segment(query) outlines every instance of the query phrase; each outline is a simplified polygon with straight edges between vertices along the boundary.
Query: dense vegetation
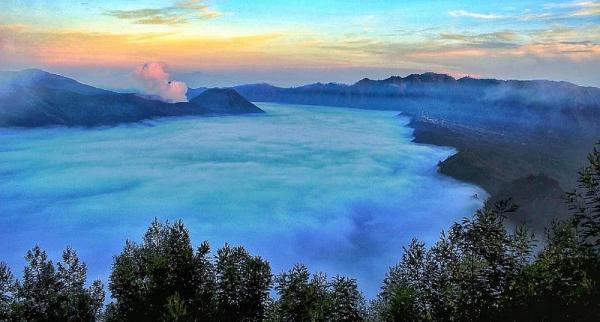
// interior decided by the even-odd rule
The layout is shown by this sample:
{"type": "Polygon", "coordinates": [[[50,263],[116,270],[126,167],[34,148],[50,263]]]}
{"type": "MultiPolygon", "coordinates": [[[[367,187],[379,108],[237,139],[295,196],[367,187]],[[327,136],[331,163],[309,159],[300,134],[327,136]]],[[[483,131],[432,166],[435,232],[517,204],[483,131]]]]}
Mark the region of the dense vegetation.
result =
{"type": "Polygon", "coordinates": [[[86,267],[71,248],[67,248],[58,264],[54,265],[37,245],[26,254],[27,265],[20,280],[15,280],[5,263],[0,265],[0,321],[350,321],[600,321],[600,151],[594,150],[589,156],[589,165],[580,172],[577,189],[565,196],[571,215],[565,220],[553,223],[547,230],[544,240],[539,241],[524,227],[507,227],[504,218],[518,209],[508,200],[488,204],[469,218],[455,224],[430,248],[416,240],[406,247],[399,263],[390,269],[383,283],[380,294],[367,306],[354,279],[340,276],[329,278],[322,273],[312,274],[302,265],[297,265],[289,271],[273,276],[268,262],[247,252],[244,248],[226,245],[212,254],[206,241],[194,250],[187,230],[181,222],[165,223],[155,220],[150,226],[141,243],[127,242],[121,254],[115,257],[108,286],[112,297],[111,303],[105,306],[103,285],[98,280],[86,287],[86,267]]]}

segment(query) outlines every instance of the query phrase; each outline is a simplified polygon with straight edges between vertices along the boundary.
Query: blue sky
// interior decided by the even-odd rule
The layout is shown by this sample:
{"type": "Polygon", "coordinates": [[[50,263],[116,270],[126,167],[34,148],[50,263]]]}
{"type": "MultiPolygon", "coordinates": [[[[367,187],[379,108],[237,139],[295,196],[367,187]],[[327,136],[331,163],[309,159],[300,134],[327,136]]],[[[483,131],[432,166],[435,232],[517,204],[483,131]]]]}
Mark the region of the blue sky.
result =
{"type": "Polygon", "coordinates": [[[379,0],[319,1],[165,0],[128,1],[122,0],[101,1],[33,0],[27,1],[5,0],[0,3],[0,69],[42,68],[72,76],[103,87],[133,87],[127,74],[148,61],[160,61],[169,65],[174,76],[183,78],[192,85],[223,86],[246,82],[264,81],[282,85],[294,85],[316,81],[352,82],[363,77],[377,78],[414,72],[433,71],[463,76],[527,79],[541,78],[572,81],[578,84],[600,86],[600,1],[506,1],[491,3],[480,1],[395,1],[379,0]]]}

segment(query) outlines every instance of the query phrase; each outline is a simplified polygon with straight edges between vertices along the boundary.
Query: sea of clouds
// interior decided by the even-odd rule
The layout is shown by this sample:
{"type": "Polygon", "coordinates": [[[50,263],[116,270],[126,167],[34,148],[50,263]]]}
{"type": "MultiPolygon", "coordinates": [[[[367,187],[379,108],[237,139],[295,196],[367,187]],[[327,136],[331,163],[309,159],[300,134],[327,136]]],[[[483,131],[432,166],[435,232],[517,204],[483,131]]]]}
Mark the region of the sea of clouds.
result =
{"type": "Polygon", "coordinates": [[[84,129],[53,128],[32,130],[0,129],[0,255],[18,272],[24,264],[23,256],[26,250],[39,243],[55,260],[66,244],[75,247],[89,267],[90,277],[106,279],[113,256],[121,250],[126,239],[139,240],[152,219],[182,219],[189,228],[195,245],[207,239],[215,249],[226,242],[245,245],[252,252],[270,259],[275,274],[303,261],[311,270],[356,277],[369,298],[375,295],[388,268],[399,260],[402,248],[414,236],[431,243],[453,221],[471,214],[482,202],[473,195],[485,196],[479,188],[436,174],[437,163],[455,152],[451,149],[410,143],[412,130],[406,126],[407,119],[397,117],[395,112],[370,111],[336,108],[259,104],[267,115],[200,118],[170,118],[108,128],[84,129]]]}

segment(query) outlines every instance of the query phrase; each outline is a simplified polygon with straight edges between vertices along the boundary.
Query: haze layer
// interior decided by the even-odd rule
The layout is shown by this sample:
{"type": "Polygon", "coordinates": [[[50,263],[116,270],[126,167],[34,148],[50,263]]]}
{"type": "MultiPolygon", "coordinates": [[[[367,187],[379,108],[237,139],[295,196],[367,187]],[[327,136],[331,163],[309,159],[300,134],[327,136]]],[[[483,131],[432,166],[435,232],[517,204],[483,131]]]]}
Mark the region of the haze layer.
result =
{"type": "Polygon", "coordinates": [[[256,116],[163,119],[139,124],[100,129],[74,129],[56,128],[32,130],[2,129],[0,135],[0,252],[15,269],[23,266],[22,254],[36,243],[48,250],[54,259],[67,244],[75,247],[90,267],[90,277],[106,279],[113,255],[119,252],[126,238],[138,240],[152,219],[182,219],[190,229],[195,243],[208,239],[215,248],[226,242],[243,245],[271,261],[275,274],[302,260],[310,269],[356,277],[369,297],[375,294],[387,268],[399,259],[402,247],[414,236],[430,242],[454,220],[469,215],[480,205],[484,192],[477,188],[436,174],[437,163],[455,152],[451,149],[411,143],[412,129],[405,127],[408,119],[396,117],[397,112],[265,104],[258,104],[268,114],[256,116]]]}

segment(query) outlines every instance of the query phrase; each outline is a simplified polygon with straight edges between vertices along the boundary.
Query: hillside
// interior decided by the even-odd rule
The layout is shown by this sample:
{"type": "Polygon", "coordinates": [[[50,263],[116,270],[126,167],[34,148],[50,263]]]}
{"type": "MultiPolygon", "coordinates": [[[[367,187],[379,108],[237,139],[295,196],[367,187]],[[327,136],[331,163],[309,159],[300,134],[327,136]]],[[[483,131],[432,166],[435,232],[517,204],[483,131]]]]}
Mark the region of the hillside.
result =
{"type": "Polygon", "coordinates": [[[214,89],[208,89],[189,101],[192,103],[201,106],[210,112],[219,114],[224,113],[240,114],[245,113],[264,113],[264,112],[232,89],[212,88],[214,89]]]}

